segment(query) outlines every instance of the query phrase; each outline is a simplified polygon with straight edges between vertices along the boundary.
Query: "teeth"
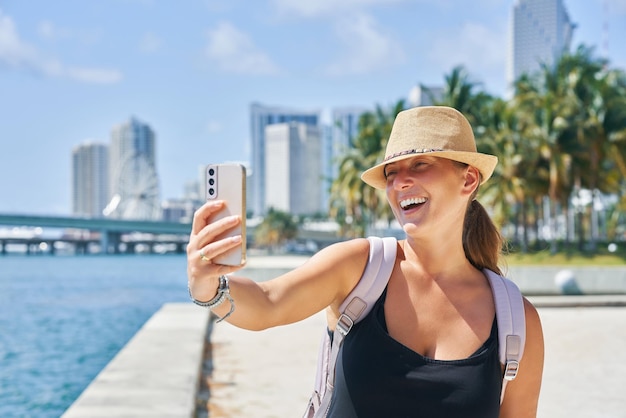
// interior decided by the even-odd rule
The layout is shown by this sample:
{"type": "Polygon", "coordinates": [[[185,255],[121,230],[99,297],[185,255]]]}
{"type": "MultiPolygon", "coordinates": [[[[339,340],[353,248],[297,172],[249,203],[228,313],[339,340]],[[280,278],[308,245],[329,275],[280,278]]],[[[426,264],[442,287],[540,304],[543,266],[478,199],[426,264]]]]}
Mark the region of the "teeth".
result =
{"type": "Polygon", "coordinates": [[[411,198],[400,201],[400,206],[404,209],[410,205],[414,205],[421,204],[426,202],[426,198],[411,198]]]}

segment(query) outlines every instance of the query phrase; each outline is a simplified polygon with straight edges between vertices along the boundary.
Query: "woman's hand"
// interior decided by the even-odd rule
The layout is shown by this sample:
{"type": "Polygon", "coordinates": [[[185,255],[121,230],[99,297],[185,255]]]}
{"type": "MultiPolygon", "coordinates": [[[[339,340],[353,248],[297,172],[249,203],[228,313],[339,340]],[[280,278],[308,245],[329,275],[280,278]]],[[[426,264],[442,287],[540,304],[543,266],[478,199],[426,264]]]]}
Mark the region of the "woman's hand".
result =
{"type": "MultiPolygon", "coordinates": [[[[236,276],[229,276],[230,293],[236,305],[236,310],[226,319],[230,323],[243,329],[258,330],[299,321],[320,311],[332,304],[335,311],[360,278],[367,262],[369,251],[369,242],[365,239],[355,239],[331,245],[323,249],[302,265],[272,280],[257,282],[248,278],[236,276]]],[[[194,215],[193,224],[187,251],[189,287],[192,297],[198,301],[207,302],[216,296],[219,284],[219,277],[233,272],[243,267],[216,264],[211,261],[216,257],[241,244],[241,237],[217,239],[242,221],[238,216],[228,217],[213,221],[215,214],[223,208],[224,201],[215,201],[204,204],[194,215]]],[[[225,303],[211,310],[220,317],[229,314],[230,304],[225,303]]]]}
{"type": "Polygon", "coordinates": [[[219,276],[231,273],[241,268],[243,266],[229,266],[212,263],[213,259],[238,245],[241,245],[242,237],[238,236],[216,239],[223,233],[237,226],[241,221],[240,216],[231,216],[212,222],[211,217],[220,210],[225,203],[219,200],[208,202],[195,212],[187,252],[188,276],[189,288],[193,298],[202,301],[209,301],[216,295],[219,282],[219,276]]]}

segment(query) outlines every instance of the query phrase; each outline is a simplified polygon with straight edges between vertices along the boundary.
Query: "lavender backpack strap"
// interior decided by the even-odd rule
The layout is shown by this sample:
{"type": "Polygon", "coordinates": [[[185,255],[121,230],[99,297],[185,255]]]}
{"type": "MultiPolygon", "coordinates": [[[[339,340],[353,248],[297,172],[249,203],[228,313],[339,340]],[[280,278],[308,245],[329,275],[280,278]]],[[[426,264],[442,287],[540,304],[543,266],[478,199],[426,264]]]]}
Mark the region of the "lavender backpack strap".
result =
{"type": "Polygon", "coordinates": [[[500,362],[504,365],[504,371],[501,398],[502,404],[507,383],[516,378],[524,349],[526,335],[525,318],[525,314],[522,295],[516,284],[510,280],[503,277],[490,270],[486,269],[483,271],[489,280],[494,299],[498,329],[499,351],[500,362]]]}
{"type": "Polygon", "coordinates": [[[384,290],[395,265],[397,246],[397,240],[392,237],[381,238],[377,237],[368,237],[370,247],[368,263],[360,280],[352,291],[340,306],[340,316],[334,331],[332,344],[329,348],[325,337],[322,343],[322,349],[318,358],[318,373],[316,381],[317,395],[319,399],[319,405],[315,405],[316,412],[314,417],[324,416],[330,405],[334,384],[336,360],[345,337],[356,323],[365,317],[370,311],[384,290]]]}

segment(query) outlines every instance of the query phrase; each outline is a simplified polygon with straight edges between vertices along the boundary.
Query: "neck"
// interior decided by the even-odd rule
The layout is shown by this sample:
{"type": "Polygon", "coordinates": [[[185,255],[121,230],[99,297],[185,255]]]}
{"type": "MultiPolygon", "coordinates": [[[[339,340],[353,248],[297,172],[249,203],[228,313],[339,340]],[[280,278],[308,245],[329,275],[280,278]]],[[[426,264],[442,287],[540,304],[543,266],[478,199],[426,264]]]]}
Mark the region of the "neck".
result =
{"type": "Polygon", "coordinates": [[[420,239],[408,236],[402,246],[404,253],[405,260],[413,265],[425,275],[434,279],[449,277],[464,277],[462,273],[471,270],[475,270],[465,255],[463,248],[461,237],[445,236],[439,236],[433,239],[420,239]]]}

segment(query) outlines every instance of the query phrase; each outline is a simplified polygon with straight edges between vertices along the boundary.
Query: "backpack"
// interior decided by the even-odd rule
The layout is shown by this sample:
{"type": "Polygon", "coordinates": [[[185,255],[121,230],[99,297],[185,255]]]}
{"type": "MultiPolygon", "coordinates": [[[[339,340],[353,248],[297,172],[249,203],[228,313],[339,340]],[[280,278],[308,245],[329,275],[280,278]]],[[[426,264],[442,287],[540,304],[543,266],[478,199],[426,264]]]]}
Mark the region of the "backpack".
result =
{"type": "MultiPolygon", "coordinates": [[[[367,315],[384,290],[394,267],[398,242],[392,237],[381,238],[377,237],[369,237],[370,247],[369,260],[361,279],[340,307],[340,315],[331,340],[328,330],[326,328],[319,349],[315,388],[303,417],[308,418],[325,417],[330,406],[334,384],[336,360],[345,337],[354,325],[367,315]]],[[[504,365],[504,371],[500,404],[502,403],[507,383],[516,378],[523,352],[525,340],[525,319],[522,295],[515,283],[486,268],[483,272],[489,280],[494,299],[497,320],[500,362],[504,365]]]]}

